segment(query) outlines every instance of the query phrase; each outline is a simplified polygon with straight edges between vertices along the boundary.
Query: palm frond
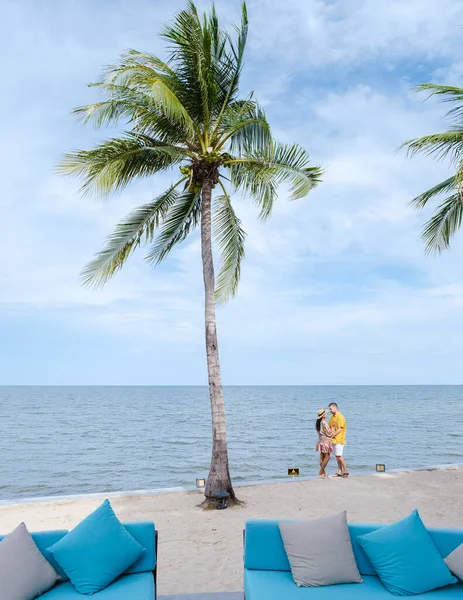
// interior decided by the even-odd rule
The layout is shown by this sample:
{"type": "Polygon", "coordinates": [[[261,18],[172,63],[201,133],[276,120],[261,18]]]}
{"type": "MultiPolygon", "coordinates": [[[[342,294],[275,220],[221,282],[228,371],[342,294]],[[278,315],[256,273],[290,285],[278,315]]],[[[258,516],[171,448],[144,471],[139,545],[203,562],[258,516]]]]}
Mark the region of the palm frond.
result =
{"type": "Polygon", "coordinates": [[[167,63],[151,53],[143,52],[131,48],[122,54],[118,63],[114,65],[106,67],[104,74],[103,81],[109,83],[113,83],[124,78],[128,73],[129,81],[134,81],[138,83],[137,78],[137,70],[140,74],[145,67],[148,74],[156,73],[161,76],[166,78],[165,81],[170,83],[172,77],[175,81],[176,74],[167,63]],[[131,73],[135,66],[135,73],[131,73]]]}
{"type": "Polygon", "coordinates": [[[103,126],[116,125],[122,118],[128,122],[134,120],[145,111],[149,111],[138,101],[131,102],[125,98],[115,98],[75,108],[72,114],[84,125],[92,123],[96,129],[103,126]]]}
{"type": "Polygon", "coordinates": [[[425,243],[425,253],[438,253],[449,248],[452,237],[461,226],[463,210],[462,204],[463,182],[463,88],[438,84],[422,84],[415,89],[419,91],[425,91],[429,93],[428,97],[435,96],[442,102],[448,102],[456,104],[446,115],[453,120],[454,124],[448,131],[430,135],[404,142],[400,148],[406,148],[408,157],[420,153],[433,156],[437,159],[449,158],[456,167],[455,174],[413,199],[410,203],[414,208],[423,209],[429,201],[442,194],[452,193],[438,207],[436,212],[433,216],[425,225],[422,236],[425,243]]]}
{"type": "Polygon", "coordinates": [[[424,208],[428,202],[436,196],[441,194],[446,193],[455,189],[456,178],[457,177],[453,176],[431,188],[422,194],[410,201],[410,205],[415,208],[420,209],[424,208]]]}
{"type": "Polygon", "coordinates": [[[407,156],[412,157],[418,153],[422,153],[426,155],[433,155],[439,160],[448,157],[453,162],[458,161],[463,154],[463,129],[452,129],[448,131],[425,136],[404,142],[400,148],[407,148],[407,156]]]}
{"type": "Polygon", "coordinates": [[[132,100],[121,86],[120,95],[108,100],[80,107],[74,110],[73,114],[84,124],[91,123],[97,128],[115,125],[122,119],[131,126],[134,133],[138,133],[155,138],[164,144],[179,145],[189,142],[193,139],[181,122],[169,120],[163,112],[155,109],[146,95],[140,94],[132,100]]]}
{"type": "Polygon", "coordinates": [[[221,265],[216,284],[216,301],[222,304],[228,301],[237,291],[241,270],[241,263],[245,256],[244,245],[246,234],[242,228],[240,219],[237,217],[230,200],[229,196],[223,187],[224,194],[215,198],[215,208],[213,216],[213,230],[214,240],[220,250],[221,256],[221,265]]]}
{"type": "Polygon", "coordinates": [[[154,240],[154,244],[146,257],[147,261],[156,265],[160,263],[167,255],[175,245],[185,240],[188,235],[200,222],[201,206],[200,194],[185,189],[175,200],[166,213],[162,224],[157,235],[154,240]]]}
{"type": "Polygon", "coordinates": [[[169,168],[187,158],[190,154],[185,148],[165,144],[148,136],[128,132],[124,138],[115,138],[108,140],[91,150],[78,150],[65,155],[58,168],[58,172],[65,174],[73,174],[83,178],[84,182],[81,190],[85,193],[92,191],[102,195],[107,195],[113,191],[120,190],[137,177],[146,177],[169,168]]]}
{"type": "Polygon", "coordinates": [[[262,162],[257,161],[253,162],[241,161],[237,160],[231,164],[227,164],[230,172],[230,180],[234,188],[252,197],[260,209],[259,217],[263,220],[267,219],[271,214],[277,195],[277,181],[274,175],[274,170],[262,162]]]}
{"type": "Polygon", "coordinates": [[[90,85],[101,88],[102,93],[112,100],[125,100],[130,103],[137,102],[163,116],[170,122],[183,128],[187,136],[193,137],[195,133],[195,128],[192,118],[182,100],[182,84],[177,74],[165,63],[153,56],[130,49],[126,54],[122,55],[119,62],[108,67],[102,80],[90,85]]]}
{"type": "Polygon", "coordinates": [[[235,98],[238,91],[240,77],[243,65],[243,60],[246,44],[248,32],[248,18],[246,4],[242,3],[242,10],[241,27],[235,26],[235,30],[237,34],[237,42],[235,47],[229,35],[225,37],[220,45],[220,52],[216,52],[215,75],[220,90],[218,101],[221,109],[216,117],[215,127],[213,135],[217,133],[222,123],[222,119],[226,111],[235,98]],[[227,42],[228,40],[230,51],[226,52],[227,42]]]}
{"type": "Polygon", "coordinates": [[[143,243],[152,242],[155,231],[166,216],[168,210],[178,198],[179,194],[175,189],[187,178],[183,178],[158,197],[151,202],[137,208],[119,223],[112,234],[108,237],[106,245],[84,269],[81,274],[83,285],[97,287],[107,282],[116,272],[120,270],[134,250],[143,243]]]}
{"type": "Polygon", "coordinates": [[[231,104],[223,114],[219,132],[221,136],[219,143],[219,147],[223,147],[228,142],[232,153],[240,154],[253,152],[264,153],[271,142],[271,133],[269,125],[264,112],[258,104],[258,103],[250,99],[243,102],[235,102],[231,104]]]}
{"type": "Polygon", "coordinates": [[[420,92],[423,91],[429,92],[428,97],[429,98],[433,96],[438,96],[440,102],[445,102],[456,103],[458,104],[445,115],[453,121],[460,124],[463,117],[463,88],[439,84],[422,84],[416,87],[416,91],[420,92]]]}
{"type": "Polygon", "coordinates": [[[223,164],[230,169],[232,183],[237,188],[251,195],[255,200],[261,204],[261,217],[266,218],[270,214],[278,185],[282,183],[289,183],[293,199],[298,199],[304,197],[321,181],[322,169],[317,166],[311,167],[308,153],[298,145],[290,145],[273,142],[267,146],[264,152],[249,153],[243,158],[232,159],[223,164]]]}
{"type": "Polygon", "coordinates": [[[283,144],[275,142],[271,147],[268,157],[270,165],[275,169],[275,174],[280,183],[284,182],[289,184],[292,192],[292,199],[299,199],[305,196],[315,187],[320,183],[323,170],[318,166],[311,167],[309,155],[305,149],[297,144],[283,144]]]}
{"type": "Polygon", "coordinates": [[[241,26],[235,26],[235,30],[237,34],[237,42],[236,47],[232,44],[232,50],[235,56],[236,62],[239,69],[242,65],[247,40],[249,24],[248,17],[246,1],[241,4],[241,26]]]}
{"type": "Polygon", "coordinates": [[[447,198],[444,202],[441,203],[433,217],[426,223],[422,234],[422,238],[426,245],[426,253],[431,254],[440,253],[450,247],[451,238],[461,228],[463,217],[463,199],[461,193],[456,193],[447,198]]]}
{"type": "Polygon", "coordinates": [[[109,96],[108,100],[77,108],[74,113],[83,124],[91,123],[97,128],[107,125],[116,125],[122,119],[131,126],[133,132],[144,134],[158,139],[164,143],[177,145],[187,143],[194,147],[195,136],[192,136],[190,131],[181,120],[171,120],[162,109],[152,103],[150,96],[142,90],[115,84],[105,84],[104,93],[109,96]]]}
{"type": "Polygon", "coordinates": [[[203,27],[195,6],[192,2],[188,2],[186,9],[177,14],[172,24],[166,26],[162,36],[171,43],[169,62],[180,77],[189,99],[190,113],[198,124],[202,124],[207,131],[210,121],[210,108],[214,103],[215,90],[211,65],[211,49],[214,38],[213,33],[208,26],[203,27]]]}
{"type": "Polygon", "coordinates": [[[256,114],[257,104],[255,100],[254,101],[252,92],[245,100],[234,100],[228,103],[223,113],[221,122],[217,124],[217,133],[223,137],[233,129],[233,126],[238,124],[247,118],[254,117],[256,114]]]}

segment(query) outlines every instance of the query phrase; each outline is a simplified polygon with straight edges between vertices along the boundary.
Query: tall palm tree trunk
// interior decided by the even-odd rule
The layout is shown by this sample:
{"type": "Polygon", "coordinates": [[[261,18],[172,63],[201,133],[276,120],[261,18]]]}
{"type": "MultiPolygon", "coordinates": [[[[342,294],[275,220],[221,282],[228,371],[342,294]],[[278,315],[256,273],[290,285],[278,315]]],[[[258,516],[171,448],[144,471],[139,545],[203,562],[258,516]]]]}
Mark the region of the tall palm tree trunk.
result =
{"type": "Polygon", "coordinates": [[[205,180],[202,189],[201,233],[201,247],[204,285],[205,291],[205,333],[209,389],[212,417],[212,426],[213,440],[211,464],[205,490],[205,495],[207,500],[213,499],[216,493],[220,491],[229,492],[231,501],[236,499],[229,472],[224,399],[219,357],[216,324],[215,299],[215,280],[212,249],[212,209],[211,205],[212,189],[212,182],[205,180]]]}

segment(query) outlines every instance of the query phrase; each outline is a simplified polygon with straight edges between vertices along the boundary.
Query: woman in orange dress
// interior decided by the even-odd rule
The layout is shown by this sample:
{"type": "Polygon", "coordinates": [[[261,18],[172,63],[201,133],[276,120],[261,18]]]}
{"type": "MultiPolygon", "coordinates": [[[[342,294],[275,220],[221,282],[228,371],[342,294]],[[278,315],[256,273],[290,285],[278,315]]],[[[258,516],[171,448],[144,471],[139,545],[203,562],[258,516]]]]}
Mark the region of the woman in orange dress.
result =
{"type": "Polygon", "coordinates": [[[331,439],[332,432],[326,420],[326,409],[321,409],[317,411],[317,418],[315,427],[319,438],[315,449],[320,453],[320,466],[319,477],[326,479],[328,476],[325,469],[330,459],[331,453],[333,449],[331,439]]]}

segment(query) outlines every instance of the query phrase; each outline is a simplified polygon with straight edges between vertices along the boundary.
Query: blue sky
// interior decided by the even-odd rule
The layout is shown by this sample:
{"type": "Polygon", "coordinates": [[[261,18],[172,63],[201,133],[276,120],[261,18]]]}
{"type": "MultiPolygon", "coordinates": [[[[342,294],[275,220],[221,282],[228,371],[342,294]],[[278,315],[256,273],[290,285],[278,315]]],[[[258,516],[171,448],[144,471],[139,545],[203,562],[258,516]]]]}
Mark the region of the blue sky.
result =
{"type": "MultiPolygon", "coordinates": [[[[426,216],[409,210],[407,202],[449,173],[449,165],[424,158],[410,160],[395,151],[402,141],[444,128],[444,107],[413,93],[411,87],[425,81],[461,85],[463,5],[455,0],[390,0],[386,2],[326,0],[253,0],[248,3],[250,20],[248,53],[242,83],[243,94],[252,89],[265,107],[276,138],[305,145],[315,163],[326,167],[325,182],[303,201],[289,202],[284,188],[270,222],[258,223],[256,207],[245,198],[235,197],[236,209],[248,234],[247,251],[238,297],[218,313],[223,378],[225,384],[326,384],[461,383],[463,291],[462,234],[451,251],[439,257],[425,257],[419,235],[426,216]]],[[[42,3],[26,0],[4,4],[0,30],[3,47],[3,92],[0,97],[2,132],[0,140],[2,235],[0,273],[0,384],[203,384],[207,383],[203,342],[203,303],[198,236],[191,237],[156,271],[138,255],[103,290],[86,290],[79,286],[78,272],[99,248],[117,221],[133,207],[149,200],[167,186],[169,176],[138,183],[103,202],[80,197],[76,180],[56,176],[53,169],[62,152],[88,146],[109,133],[82,128],[68,115],[73,107],[93,101],[95,92],[85,87],[128,46],[162,54],[162,42],[155,34],[184,2],[175,0],[92,1],[88,0],[42,3]]],[[[215,4],[224,23],[239,19],[239,2],[222,0],[215,4]]]]}

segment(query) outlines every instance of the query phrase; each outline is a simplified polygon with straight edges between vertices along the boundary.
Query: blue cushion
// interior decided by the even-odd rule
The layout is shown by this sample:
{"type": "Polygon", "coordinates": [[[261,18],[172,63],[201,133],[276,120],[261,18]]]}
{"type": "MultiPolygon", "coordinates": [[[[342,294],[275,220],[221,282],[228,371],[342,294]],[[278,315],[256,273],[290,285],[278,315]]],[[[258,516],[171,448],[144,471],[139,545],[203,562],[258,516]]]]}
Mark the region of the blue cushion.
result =
{"type": "Polygon", "coordinates": [[[432,528],[427,530],[434,544],[443,558],[445,558],[463,542],[463,529],[438,529],[432,528]]]}
{"type": "MultiPolygon", "coordinates": [[[[152,572],[141,573],[123,576],[119,578],[103,590],[95,594],[92,599],[99,600],[154,600],[155,596],[155,592],[154,581],[152,572]]],[[[55,585],[50,591],[39,597],[42,600],[82,600],[83,596],[74,588],[70,582],[55,585]]]]}
{"type": "Polygon", "coordinates": [[[145,550],[127,531],[117,518],[108,499],[103,504],[60,540],[49,549],[55,559],[65,572],[78,592],[82,594],[93,594],[103,589],[139,559],[145,550]]]}
{"type": "MultiPolygon", "coordinates": [[[[370,561],[358,542],[357,538],[371,532],[384,527],[384,525],[356,523],[348,523],[354,553],[359,571],[363,575],[376,575],[376,572],[370,561]]],[[[456,548],[463,543],[463,529],[426,528],[441,557],[445,558],[456,548]]]]}
{"type": "Polygon", "coordinates": [[[69,532],[66,530],[58,530],[54,531],[45,531],[33,533],[31,535],[40,551],[46,559],[60,576],[62,581],[67,581],[68,579],[67,575],[57,562],[48,548],[55,543],[56,543],[65,536],[69,532]]]}
{"type": "Polygon", "coordinates": [[[450,572],[420,518],[416,509],[410,516],[394,524],[385,526],[365,535],[356,537],[358,542],[365,552],[385,587],[394,595],[401,596],[416,595],[458,582],[450,572]]]}
{"type": "Polygon", "coordinates": [[[136,562],[131,565],[124,573],[125,574],[138,573],[148,571],[153,571],[156,565],[155,531],[155,526],[153,522],[133,522],[129,523],[122,523],[128,532],[145,550],[145,551],[136,562]]]}
{"type": "Polygon", "coordinates": [[[279,521],[275,520],[248,520],[246,523],[245,533],[244,556],[245,567],[249,569],[260,569],[290,571],[290,567],[288,559],[283,543],[279,527],[279,521]]]}
{"type": "Polygon", "coordinates": [[[351,523],[349,526],[349,531],[350,535],[355,558],[359,571],[363,575],[371,575],[378,576],[373,566],[358,541],[359,537],[383,527],[379,525],[351,523]]]}
{"type": "MultiPolygon", "coordinates": [[[[296,587],[290,572],[280,571],[250,570],[246,569],[244,575],[244,586],[246,600],[391,600],[391,595],[382,584],[377,576],[364,576],[364,583],[356,585],[347,584],[319,587],[296,587]]],[[[423,600],[463,600],[463,584],[456,584],[427,593],[423,600]]]]}

